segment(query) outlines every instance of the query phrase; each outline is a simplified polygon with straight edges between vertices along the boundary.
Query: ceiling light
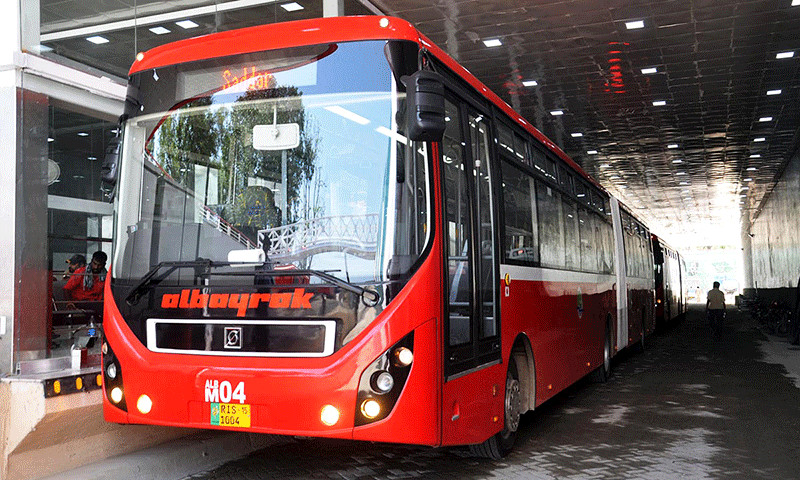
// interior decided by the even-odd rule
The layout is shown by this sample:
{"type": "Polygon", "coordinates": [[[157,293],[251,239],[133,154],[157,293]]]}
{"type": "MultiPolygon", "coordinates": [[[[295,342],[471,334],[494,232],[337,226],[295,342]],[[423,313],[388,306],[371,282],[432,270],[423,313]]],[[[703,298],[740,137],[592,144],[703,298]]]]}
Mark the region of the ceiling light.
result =
{"type": "Polygon", "coordinates": [[[680,176],[687,175],[687,173],[685,172],[678,172],[677,171],[676,176],[680,176]]]}
{"type": "Polygon", "coordinates": [[[522,82],[522,85],[526,87],[531,87],[536,86],[538,85],[537,81],[533,80],[527,80],[522,82]]]}
{"type": "Polygon", "coordinates": [[[666,101],[660,100],[658,101],[653,101],[652,104],[654,106],[664,106],[666,105],[666,101]]]}
{"type": "Polygon", "coordinates": [[[749,167],[745,170],[748,171],[755,171],[758,169],[755,167],[749,167]]]}
{"type": "Polygon", "coordinates": [[[587,151],[587,154],[592,155],[594,155],[598,153],[598,151],[594,150],[591,150],[587,151]]]}
{"type": "Polygon", "coordinates": [[[559,116],[564,114],[565,113],[561,110],[556,110],[549,112],[554,116],[559,116]]]}
{"type": "Polygon", "coordinates": [[[751,182],[752,180],[752,178],[744,178],[743,181],[746,182],[751,182]]]}
{"type": "Polygon", "coordinates": [[[600,168],[608,168],[611,166],[608,164],[604,164],[600,165],[600,168]]]}
{"type": "Polygon", "coordinates": [[[84,137],[89,136],[89,134],[85,132],[80,132],[76,134],[79,136],[84,137]]]}
{"type": "Polygon", "coordinates": [[[152,33],[159,35],[170,33],[170,30],[166,29],[165,27],[159,26],[158,27],[154,27],[149,29],[152,33]]]}
{"type": "Polygon", "coordinates": [[[752,154],[751,153],[750,158],[761,158],[761,155],[759,154],[752,154]]]}
{"type": "Polygon", "coordinates": [[[683,160],[679,159],[676,159],[671,162],[674,164],[678,164],[683,163],[683,160]]]}
{"type": "Polygon", "coordinates": [[[651,67],[649,68],[645,68],[641,70],[642,74],[652,74],[657,73],[657,68],[655,67],[651,67]]]}
{"type": "Polygon", "coordinates": [[[679,147],[679,145],[677,144],[670,144],[666,146],[668,147],[666,148],[671,149],[675,149],[679,147]]]}
{"type": "Polygon", "coordinates": [[[780,59],[791,58],[794,56],[794,51],[789,51],[787,52],[783,52],[779,53],[776,55],[776,59],[780,59]]]}
{"type": "Polygon", "coordinates": [[[759,118],[759,122],[768,122],[773,120],[773,117],[769,116],[767,117],[761,117],[759,118]]]}
{"type": "Polygon", "coordinates": [[[199,25],[196,23],[190,20],[184,20],[176,22],[175,21],[176,25],[177,25],[185,29],[189,29],[198,27],[199,25]]]}
{"type": "Polygon", "coordinates": [[[644,22],[642,21],[633,21],[631,22],[626,22],[626,25],[625,23],[627,29],[637,29],[644,28],[644,22]]]}
{"type": "Polygon", "coordinates": [[[110,41],[106,38],[98,35],[99,36],[92,36],[85,39],[94,44],[102,44],[107,43],[110,41]]]}
{"type": "Polygon", "coordinates": [[[484,45],[487,47],[497,47],[502,45],[502,42],[498,39],[491,39],[487,40],[483,40],[484,45]]]}
{"type": "Polygon", "coordinates": [[[50,137],[48,137],[47,140],[49,142],[54,142],[54,138],[50,137]]]}
{"type": "Polygon", "coordinates": [[[782,91],[781,89],[774,89],[776,90],[771,90],[767,91],[767,95],[779,95],[783,92],[782,91]]]}
{"type": "Polygon", "coordinates": [[[800,0],[792,0],[791,6],[800,6],[800,0]]]}
{"type": "Polygon", "coordinates": [[[759,137],[752,140],[755,142],[763,142],[767,139],[764,137],[759,137]]]}
{"type": "Polygon", "coordinates": [[[583,136],[583,134],[579,132],[574,132],[576,133],[571,133],[571,136],[574,138],[578,138],[583,136]]]}
{"type": "Polygon", "coordinates": [[[304,7],[296,2],[290,2],[292,3],[282,4],[281,7],[288,12],[291,12],[300,10],[304,9],[304,7]]]}

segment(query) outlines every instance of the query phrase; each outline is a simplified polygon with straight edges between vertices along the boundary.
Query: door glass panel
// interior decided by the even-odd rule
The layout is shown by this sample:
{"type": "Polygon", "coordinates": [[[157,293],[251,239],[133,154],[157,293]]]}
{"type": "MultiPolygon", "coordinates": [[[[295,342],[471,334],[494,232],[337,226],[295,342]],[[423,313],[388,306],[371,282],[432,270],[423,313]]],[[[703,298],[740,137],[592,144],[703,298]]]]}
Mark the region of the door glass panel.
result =
{"type": "Polygon", "coordinates": [[[494,266],[495,250],[495,245],[492,227],[493,223],[492,187],[491,174],[489,167],[489,151],[490,145],[489,138],[490,126],[486,118],[480,115],[470,114],[469,120],[470,137],[472,146],[472,157],[474,164],[474,178],[476,182],[477,206],[477,217],[479,222],[480,258],[479,279],[478,284],[482,318],[480,339],[494,336],[498,334],[495,312],[495,291],[496,287],[494,266]]]}
{"type": "Polygon", "coordinates": [[[472,339],[471,316],[472,318],[470,255],[470,215],[467,191],[467,173],[464,168],[464,146],[458,108],[450,102],[446,102],[446,113],[447,123],[442,144],[442,148],[447,244],[447,265],[448,273],[447,292],[449,319],[449,345],[454,346],[470,343],[472,339]]]}

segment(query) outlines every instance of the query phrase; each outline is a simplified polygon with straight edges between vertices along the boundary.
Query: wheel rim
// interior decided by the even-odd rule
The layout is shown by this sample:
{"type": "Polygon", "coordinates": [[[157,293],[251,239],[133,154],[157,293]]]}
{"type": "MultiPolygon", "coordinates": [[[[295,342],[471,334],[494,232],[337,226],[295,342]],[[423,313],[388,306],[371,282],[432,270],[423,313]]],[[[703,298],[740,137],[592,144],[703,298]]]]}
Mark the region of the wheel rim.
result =
{"type": "Polygon", "coordinates": [[[605,371],[608,372],[610,371],[610,360],[611,356],[610,351],[610,340],[607,334],[604,347],[604,353],[603,366],[605,371]]]}
{"type": "Polygon", "coordinates": [[[509,432],[514,432],[518,429],[520,418],[520,412],[521,398],[519,381],[509,375],[506,382],[505,408],[506,430],[509,432]]]}

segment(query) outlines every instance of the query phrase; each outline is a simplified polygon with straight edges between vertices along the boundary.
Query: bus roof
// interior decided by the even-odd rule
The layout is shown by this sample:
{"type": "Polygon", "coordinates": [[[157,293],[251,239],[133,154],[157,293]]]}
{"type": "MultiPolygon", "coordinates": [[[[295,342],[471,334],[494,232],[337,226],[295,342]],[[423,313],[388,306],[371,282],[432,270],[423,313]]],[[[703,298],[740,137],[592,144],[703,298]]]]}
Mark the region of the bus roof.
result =
{"type": "Polygon", "coordinates": [[[393,39],[414,41],[425,48],[531,134],[545,146],[573,168],[596,187],[607,193],[606,189],[591,177],[554,143],[515,111],[503,100],[445,52],[417,30],[412,24],[399,18],[379,16],[351,16],[342,17],[319,18],[250,27],[205,35],[162,45],[137,55],[129,74],[134,74],[148,69],[211,58],[305,45],[363,40],[384,40],[393,39]]]}

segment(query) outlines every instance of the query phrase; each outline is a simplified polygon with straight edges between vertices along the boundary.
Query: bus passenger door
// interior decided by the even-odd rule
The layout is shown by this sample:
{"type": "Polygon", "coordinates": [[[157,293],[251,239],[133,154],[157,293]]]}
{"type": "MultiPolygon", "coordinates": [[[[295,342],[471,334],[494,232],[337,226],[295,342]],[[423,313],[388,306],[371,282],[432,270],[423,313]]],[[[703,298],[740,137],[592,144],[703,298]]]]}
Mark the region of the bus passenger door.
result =
{"type": "Polygon", "coordinates": [[[500,332],[497,296],[499,268],[496,259],[496,245],[489,152],[491,148],[491,125],[486,116],[466,108],[460,108],[455,101],[446,101],[447,126],[442,144],[442,170],[444,201],[444,223],[446,270],[444,291],[445,297],[445,383],[443,391],[443,439],[445,443],[475,443],[465,429],[478,436],[492,428],[491,417],[497,415],[495,403],[499,402],[500,414],[502,419],[502,395],[493,395],[491,384],[498,382],[483,367],[500,362],[500,332]]]}

